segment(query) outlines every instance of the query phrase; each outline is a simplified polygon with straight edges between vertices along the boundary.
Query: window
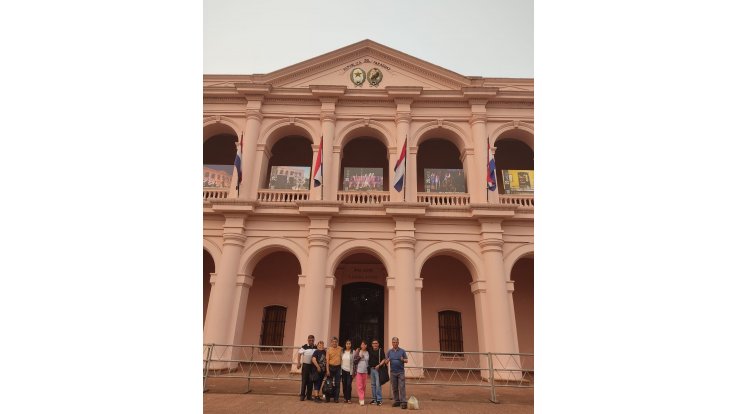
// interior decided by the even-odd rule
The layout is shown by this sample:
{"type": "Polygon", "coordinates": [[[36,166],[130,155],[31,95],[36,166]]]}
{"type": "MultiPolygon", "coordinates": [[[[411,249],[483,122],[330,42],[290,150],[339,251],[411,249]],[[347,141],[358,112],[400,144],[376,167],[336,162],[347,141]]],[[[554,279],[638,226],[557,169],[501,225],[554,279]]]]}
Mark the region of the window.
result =
{"type": "Polygon", "coordinates": [[[269,306],[264,308],[260,341],[260,345],[282,346],[283,345],[286,311],[286,307],[275,305],[277,306],[269,306]]]}
{"type": "Polygon", "coordinates": [[[463,352],[461,315],[459,312],[451,311],[443,311],[438,313],[439,319],[439,327],[440,349],[442,356],[456,356],[455,352],[463,352]]]}

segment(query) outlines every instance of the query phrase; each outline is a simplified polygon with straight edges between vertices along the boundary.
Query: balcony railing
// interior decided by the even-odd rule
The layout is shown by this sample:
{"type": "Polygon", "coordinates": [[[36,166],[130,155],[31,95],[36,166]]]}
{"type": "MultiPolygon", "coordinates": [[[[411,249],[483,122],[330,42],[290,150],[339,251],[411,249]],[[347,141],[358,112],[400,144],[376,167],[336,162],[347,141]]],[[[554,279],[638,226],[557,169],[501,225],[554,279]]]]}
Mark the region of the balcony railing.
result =
{"type": "Polygon", "coordinates": [[[356,192],[355,192],[338,191],[337,196],[337,200],[349,204],[379,204],[390,201],[390,193],[387,191],[356,192]]]}
{"type": "Polygon", "coordinates": [[[258,191],[258,201],[263,202],[291,202],[309,200],[309,190],[278,190],[262,189],[258,191]]]}
{"type": "Polygon", "coordinates": [[[203,199],[224,199],[228,197],[229,190],[227,189],[205,189],[207,188],[203,189],[203,199]]]}
{"type": "Polygon", "coordinates": [[[417,202],[427,202],[431,205],[444,206],[465,206],[470,204],[470,195],[466,193],[419,193],[417,197],[417,202]]]}
{"type": "Polygon", "coordinates": [[[515,205],[525,207],[529,207],[534,208],[534,195],[499,195],[499,200],[500,204],[515,205]]]}

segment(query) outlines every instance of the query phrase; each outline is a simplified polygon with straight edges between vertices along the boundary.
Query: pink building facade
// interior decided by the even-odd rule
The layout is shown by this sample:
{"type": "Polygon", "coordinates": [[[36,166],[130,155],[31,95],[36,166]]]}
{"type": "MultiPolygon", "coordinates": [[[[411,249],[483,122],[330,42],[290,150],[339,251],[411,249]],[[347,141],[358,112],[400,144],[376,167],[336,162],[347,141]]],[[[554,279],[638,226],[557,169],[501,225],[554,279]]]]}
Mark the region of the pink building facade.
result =
{"type": "Polygon", "coordinates": [[[235,178],[228,189],[204,191],[204,220],[204,343],[301,346],[309,334],[326,341],[333,336],[354,340],[377,338],[385,345],[396,335],[406,350],[505,352],[533,352],[533,312],[534,196],[532,191],[518,192],[505,189],[501,171],[521,171],[517,177],[533,176],[533,79],[506,79],[463,76],[374,42],[366,40],[268,74],[204,76],[204,164],[233,164],[237,143],[242,135],[242,182],[237,192],[235,178]],[[269,188],[273,173],[281,167],[313,167],[322,141],[323,185],[303,190],[269,188]],[[395,169],[406,140],[406,171],[402,192],[394,190],[395,169]],[[489,192],[486,187],[489,146],[495,160],[498,189],[489,192]],[[371,183],[359,192],[349,182],[371,183]]]}

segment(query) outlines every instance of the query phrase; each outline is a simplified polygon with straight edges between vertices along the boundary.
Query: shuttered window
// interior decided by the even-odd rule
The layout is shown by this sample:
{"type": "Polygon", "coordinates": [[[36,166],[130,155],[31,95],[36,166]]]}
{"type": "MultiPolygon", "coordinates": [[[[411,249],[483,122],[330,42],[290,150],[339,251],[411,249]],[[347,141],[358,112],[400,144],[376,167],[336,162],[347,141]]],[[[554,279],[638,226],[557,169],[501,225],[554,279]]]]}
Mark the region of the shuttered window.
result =
{"type": "Polygon", "coordinates": [[[283,344],[284,333],[286,314],[286,307],[280,306],[269,306],[264,308],[260,341],[260,345],[282,346],[283,344]]]}
{"type": "Polygon", "coordinates": [[[440,352],[442,350],[442,356],[454,356],[456,352],[463,352],[463,348],[461,315],[459,312],[451,311],[443,311],[438,313],[439,321],[440,352]]]}

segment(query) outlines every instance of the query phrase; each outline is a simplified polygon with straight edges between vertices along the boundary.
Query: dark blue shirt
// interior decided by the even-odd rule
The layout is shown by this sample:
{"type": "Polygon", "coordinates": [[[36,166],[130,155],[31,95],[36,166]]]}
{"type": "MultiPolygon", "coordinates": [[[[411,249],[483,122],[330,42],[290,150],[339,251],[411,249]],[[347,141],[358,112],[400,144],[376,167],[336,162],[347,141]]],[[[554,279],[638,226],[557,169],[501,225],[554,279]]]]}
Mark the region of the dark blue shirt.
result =
{"type": "Polygon", "coordinates": [[[387,357],[389,359],[391,372],[404,372],[404,363],[402,358],[408,359],[407,353],[403,349],[399,347],[399,348],[395,350],[392,348],[388,350],[387,357]]]}

